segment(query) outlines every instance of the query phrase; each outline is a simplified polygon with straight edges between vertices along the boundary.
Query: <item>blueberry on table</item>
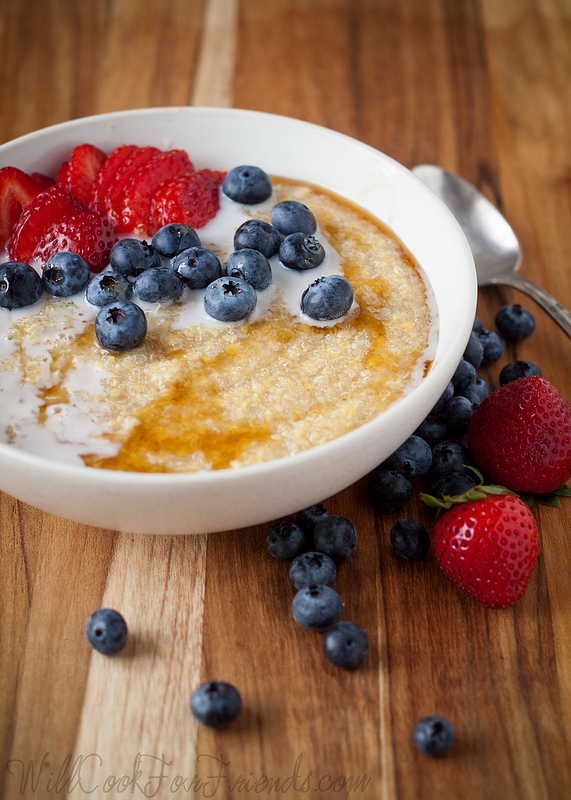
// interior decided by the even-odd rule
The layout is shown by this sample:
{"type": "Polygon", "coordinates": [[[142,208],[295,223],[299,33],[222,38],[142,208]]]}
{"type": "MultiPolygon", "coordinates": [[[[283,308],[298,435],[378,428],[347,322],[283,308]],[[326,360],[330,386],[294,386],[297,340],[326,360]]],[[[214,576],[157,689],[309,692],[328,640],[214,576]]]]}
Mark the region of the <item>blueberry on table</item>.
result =
{"type": "Polygon", "coordinates": [[[306,542],[306,535],[300,526],[294,523],[286,521],[279,521],[271,526],[268,531],[266,539],[266,544],[268,552],[274,557],[281,560],[290,560],[295,558],[307,549],[306,542]]]}
{"type": "Polygon", "coordinates": [[[423,439],[417,435],[413,434],[395,451],[385,460],[383,467],[388,470],[400,473],[408,478],[415,478],[424,475],[430,467],[432,462],[432,453],[430,445],[423,439]]]}
{"type": "Polygon", "coordinates": [[[354,669],[363,662],[369,651],[369,642],[366,632],[358,625],[349,621],[342,621],[334,624],[326,631],[323,641],[323,651],[325,656],[333,665],[343,669],[354,669]]]}
{"type": "Polygon", "coordinates": [[[302,627],[316,631],[325,630],[338,621],[342,613],[343,605],[339,594],[329,586],[313,584],[299,590],[294,597],[292,603],[292,614],[295,621],[302,627]]]}
{"type": "Polygon", "coordinates": [[[477,369],[481,364],[483,357],[483,346],[478,334],[474,329],[470,335],[463,357],[463,360],[467,361],[473,365],[477,369]]]}
{"type": "Polygon", "coordinates": [[[292,200],[285,200],[275,205],[271,212],[271,223],[284,237],[294,233],[315,234],[317,227],[316,219],[312,211],[304,204],[298,201],[292,200]]]}
{"type": "Polygon", "coordinates": [[[313,269],[321,264],[325,257],[325,250],[323,246],[315,236],[302,233],[295,233],[287,236],[281,243],[279,247],[279,259],[284,266],[291,269],[301,271],[313,269]]]}
{"type": "Polygon", "coordinates": [[[391,529],[390,534],[390,541],[395,554],[406,560],[420,560],[424,558],[430,549],[430,538],[428,532],[423,524],[416,520],[411,518],[404,518],[396,522],[391,529]]]}
{"type": "Polygon", "coordinates": [[[128,300],[131,294],[131,285],[127,278],[117,273],[109,272],[102,272],[92,278],[88,284],[85,291],[85,297],[88,303],[97,307],[101,307],[110,303],[121,300],[128,300]]]}
{"type": "Polygon", "coordinates": [[[128,628],[122,615],[114,609],[102,608],[92,613],[87,621],[85,631],[86,638],[92,648],[105,655],[115,654],[125,647],[128,637],[128,628]]]}
{"type": "Polygon", "coordinates": [[[475,474],[467,471],[468,470],[452,470],[438,474],[429,482],[428,486],[430,493],[436,497],[452,497],[465,494],[468,491],[476,486],[475,474]]]}
{"type": "Polygon", "coordinates": [[[474,406],[478,405],[488,396],[490,391],[488,383],[481,376],[477,376],[474,380],[462,389],[458,391],[458,395],[467,398],[474,406]]]}
{"type": "Polygon", "coordinates": [[[518,304],[503,305],[497,313],[495,319],[496,326],[500,334],[506,339],[517,342],[527,339],[534,331],[536,324],[535,318],[533,314],[518,304]]]}
{"type": "Polygon", "coordinates": [[[315,524],[323,517],[329,514],[323,504],[315,504],[299,511],[296,516],[296,523],[305,531],[308,536],[313,537],[315,524]]]}
{"type": "Polygon", "coordinates": [[[106,349],[119,352],[130,350],[140,345],[145,337],[147,330],[147,324],[145,315],[141,308],[130,301],[117,301],[106,305],[101,308],[95,320],[95,334],[101,346],[106,349]]]}
{"type": "Polygon", "coordinates": [[[201,246],[193,246],[181,252],[172,259],[171,264],[174,272],[178,274],[185,285],[194,290],[205,289],[208,285],[222,276],[222,267],[219,259],[212,251],[201,246]]]}
{"type": "Polygon", "coordinates": [[[312,585],[325,585],[330,586],[334,583],[336,576],[336,569],[335,562],[328,556],[322,552],[310,551],[301,554],[294,559],[289,570],[289,576],[292,584],[297,590],[312,585]]]}
{"type": "Polygon", "coordinates": [[[442,756],[448,751],[454,742],[455,732],[453,727],[448,719],[438,716],[432,715],[422,719],[416,724],[413,734],[413,739],[416,746],[423,754],[430,756],[442,756]]]}
{"type": "Polygon", "coordinates": [[[258,219],[250,219],[241,224],[235,232],[233,242],[235,251],[246,248],[258,250],[269,259],[279,251],[281,240],[281,236],[277,230],[269,223],[258,219]]]}
{"type": "Polygon", "coordinates": [[[442,394],[432,409],[430,415],[438,416],[438,415],[442,414],[444,410],[447,403],[454,395],[455,390],[452,381],[450,381],[445,388],[442,394]]]}
{"type": "Polygon", "coordinates": [[[135,277],[148,268],[161,266],[160,256],[148,242],[132,238],[125,238],[117,241],[113,246],[110,252],[109,258],[109,262],[113,270],[118,273],[127,277],[135,277]]]}
{"type": "Polygon", "coordinates": [[[476,368],[469,361],[462,359],[459,363],[452,378],[452,383],[456,392],[464,388],[476,378],[476,368]]]}
{"type": "Polygon", "coordinates": [[[11,261],[0,265],[0,307],[10,310],[29,306],[37,302],[43,294],[43,285],[41,277],[28,263],[11,261]]]}
{"type": "Polygon", "coordinates": [[[412,485],[409,479],[399,472],[395,472],[384,468],[378,468],[371,473],[370,482],[370,493],[373,504],[376,509],[385,513],[393,513],[402,507],[407,502],[411,499],[412,493],[412,485]]]}
{"type": "Polygon", "coordinates": [[[272,271],[270,263],[264,254],[257,250],[249,248],[243,248],[232,253],[228,258],[226,266],[226,274],[230,277],[237,277],[242,279],[249,283],[258,291],[264,290],[271,284],[272,278],[272,271]]]}
{"type": "Polygon", "coordinates": [[[82,257],[72,252],[62,251],[50,256],[42,268],[42,279],[44,287],[49,294],[58,297],[70,297],[84,290],[90,279],[90,268],[82,257]]]}
{"type": "Polygon", "coordinates": [[[448,401],[444,413],[444,417],[449,430],[453,436],[462,436],[467,432],[472,415],[475,407],[473,402],[469,399],[461,395],[457,395],[448,401]]]}
{"type": "Polygon", "coordinates": [[[255,309],[257,302],[256,292],[250,284],[239,278],[221,277],[209,284],[206,289],[204,296],[204,308],[210,316],[221,321],[240,321],[249,316],[255,309]]]}
{"type": "Polygon", "coordinates": [[[229,683],[217,680],[211,680],[200,685],[193,693],[190,699],[190,710],[199,723],[208,727],[219,729],[226,727],[238,717],[242,709],[241,697],[236,687],[229,683]]]}
{"type": "Polygon", "coordinates": [[[319,278],[309,285],[302,295],[301,302],[301,311],[312,319],[320,321],[326,321],[338,319],[346,315],[351,308],[354,298],[354,293],[351,283],[344,277],[337,275],[330,275],[319,278]]]}
{"type": "Polygon", "coordinates": [[[249,205],[261,203],[269,198],[272,192],[271,180],[265,171],[259,167],[250,165],[240,165],[230,170],[226,175],[222,184],[222,191],[233,201],[249,205]]]}
{"type": "Polygon", "coordinates": [[[357,547],[357,535],[354,524],[345,517],[338,515],[327,515],[318,520],[314,527],[314,549],[327,555],[336,563],[341,563],[351,557],[357,547]]]}
{"type": "Polygon", "coordinates": [[[413,434],[418,436],[426,441],[431,448],[439,442],[448,438],[448,430],[445,422],[440,416],[429,415],[419,426],[413,434]]]}
{"type": "Polygon", "coordinates": [[[170,223],[161,227],[154,235],[152,239],[151,244],[155,251],[161,255],[168,258],[172,258],[184,250],[201,244],[199,236],[194,229],[183,223],[170,223]]]}
{"type": "Polygon", "coordinates": [[[451,440],[445,440],[434,446],[432,450],[432,459],[431,474],[436,475],[452,471],[460,471],[467,465],[471,464],[472,460],[470,452],[462,443],[451,440]]]}
{"type": "Polygon", "coordinates": [[[133,293],[141,300],[148,302],[155,302],[159,303],[177,299],[181,296],[183,289],[183,283],[178,273],[169,268],[164,267],[147,269],[139,275],[136,279],[133,286],[133,293]]]}
{"type": "Polygon", "coordinates": [[[505,343],[502,337],[494,331],[484,329],[478,334],[483,347],[483,354],[481,366],[488,366],[499,360],[505,351],[505,343]]]}
{"type": "Polygon", "coordinates": [[[502,369],[499,376],[499,381],[502,386],[514,380],[525,377],[534,376],[542,377],[542,372],[540,368],[531,362],[523,360],[517,360],[507,363],[502,369]]]}

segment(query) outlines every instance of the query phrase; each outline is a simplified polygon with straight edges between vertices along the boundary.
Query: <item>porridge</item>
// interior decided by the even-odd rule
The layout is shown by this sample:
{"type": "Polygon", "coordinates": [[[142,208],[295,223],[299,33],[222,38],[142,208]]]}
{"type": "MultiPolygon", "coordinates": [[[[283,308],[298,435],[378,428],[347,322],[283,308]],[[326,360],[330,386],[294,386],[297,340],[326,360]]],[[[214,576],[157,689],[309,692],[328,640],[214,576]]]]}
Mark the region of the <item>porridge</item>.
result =
{"type": "Polygon", "coordinates": [[[293,454],[331,440],[373,419],[420,380],[430,366],[434,344],[436,315],[418,266],[393,234],[365,212],[316,187],[274,177],[272,198],[248,209],[223,197],[216,217],[197,231],[203,246],[213,250],[224,265],[233,248],[232,233],[247,217],[270,221],[271,208],[281,200],[297,200],[309,207],[317,218],[317,237],[327,252],[320,266],[300,272],[282,267],[277,256],[270,258],[273,280],[269,287],[259,292],[256,309],[245,321],[222,323],[204,314],[201,291],[186,290],[181,299],[163,304],[140,303],[146,315],[148,331],[141,345],[124,353],[109,352],[100,346],[93,328],[98,309],[89,305],[81,294],[65,299],[45,296],[31,308],[9,311],[0,308],[0,440],[29,451],[62,461],[91,467],[146,472],[188,472],[253,464],[293,454]],[[300,312],[300,296],[319,275],[342,274],[353,286],[354,304],[343,319],[319,323],[300,312]]]}

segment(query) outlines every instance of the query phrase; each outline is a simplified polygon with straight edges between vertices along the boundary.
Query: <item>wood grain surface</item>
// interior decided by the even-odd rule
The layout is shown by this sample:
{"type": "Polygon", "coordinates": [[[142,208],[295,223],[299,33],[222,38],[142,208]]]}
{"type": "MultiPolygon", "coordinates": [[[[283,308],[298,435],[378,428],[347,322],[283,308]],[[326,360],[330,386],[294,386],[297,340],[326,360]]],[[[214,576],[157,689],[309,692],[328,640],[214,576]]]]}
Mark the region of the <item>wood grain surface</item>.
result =
{"type": "MultiPolygon", "coordinates": [[[[571,499],[560,508],[534,507],[541,538],[540,556],[523,601],[507,611],[485,610],[447,580],[431,554],[420,564],[404,563],[392,554],[388,536],[396,517],[374,513],[364,480],[332,498],[323,498],[329,511],[349,517],[357,527],[360,542],[355,556],[340,568],[336,586],[345,603],[344,618],[358,621],[368,632],[372,650],[363,666],[350,674],[333,668],[321,655],[321,636],[296,627],[289,612],[293,592],[285,566],[265,553],[266,527],[194,537],[135,536],[73,524],[0,495],[0,592],[0,797],[6,799],[60,797],[359,797],[386,800],[567,800],[571,795],[571,499]],[[214,677],[233,682],[242,691],[244,714],[223,733],[197,726],[187,707],[191,692],[202,681],[214,677]],[[82,632],[89,613],[102,605],[118,608],[128,621],[132,637],[124,653],[104,659],[89,649],[82,632]],[[447,716],[456,727],[457,741],[444,759],[429,759],[414,749],[411,736],[416,720],[432,712],[447,716]]],[[[3,0],[0,9],[0,143],[43,126],[94,113],[156,105],[230,105],[302,118],[357,137],[409,166],[424,162],[438,163],[479,185],[512,222],[524,250],[522,272],[571,307],[571,5],[569,0],[98,0],[3,0]]],[[[501,303],[518,301],[537,315],[536,333],[484,372],[494,387],[502,365],[517,356],[540,364],[545,376],[571,399],[571,342],[544,313],[513,289],[489,289],[480,292],[479,315],[489,328],[501,303]]],[[[416,516],[430,525],[432,515],[415,497],[398,516],[416,516]]]]}

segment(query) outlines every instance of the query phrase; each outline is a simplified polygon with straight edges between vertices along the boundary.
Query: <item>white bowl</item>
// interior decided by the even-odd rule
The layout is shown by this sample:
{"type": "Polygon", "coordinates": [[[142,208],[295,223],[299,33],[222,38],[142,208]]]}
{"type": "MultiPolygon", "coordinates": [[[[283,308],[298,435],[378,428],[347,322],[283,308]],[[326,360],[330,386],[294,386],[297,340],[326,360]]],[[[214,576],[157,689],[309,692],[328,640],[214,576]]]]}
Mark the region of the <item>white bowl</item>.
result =
{"type": "Polygon", "coordinates": [[[477,284],[471,251],[459,226],[444,204],[405,168],[373,148],[341,134],[303,121],[248,110],[182,107],[135,110],[88,117],[47,128],[19,138],[0,147],[0,166],[13,165],[26,170],[53,174],[75,145],[90,141],[107,152],[123,143],[187,149],[196,166],[225,170],[242,163],[255,163],[270,173],[321,185],[366,209],[390,227],[420,263],[434,293],[438,311],[438,343],[432,367],[421,383],[372,421],[332,441],[299,454],[252,466],[187,474],[141,474],[69,466],[25,453],[10,445],[0,444],[0,490],[40,509],[85,524],[135,533],[188,534],[236,529],[273,520],[320,501],[356,482],[388,456],[413,432],[439,398],[463,354],[471,330],[476,306],[477,284]]]}

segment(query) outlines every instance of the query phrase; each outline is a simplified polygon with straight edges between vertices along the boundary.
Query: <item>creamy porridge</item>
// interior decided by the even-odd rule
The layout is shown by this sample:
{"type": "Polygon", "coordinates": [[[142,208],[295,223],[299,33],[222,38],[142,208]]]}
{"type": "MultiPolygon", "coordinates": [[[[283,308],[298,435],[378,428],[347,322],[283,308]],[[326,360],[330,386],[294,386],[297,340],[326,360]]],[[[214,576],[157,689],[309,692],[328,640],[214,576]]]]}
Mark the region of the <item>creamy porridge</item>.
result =
{"type": "Polygon", "coordinates": [[[436,316],[426,286],[413,259],[389,231],[365,213],[316,188],[274,178],[272,199],[247,210],[224,198],[217,218],[198,231],[202,244],[216,251],[223,265],[231,251],[233,230],[248,216],[269,220],[271,206],[283,199],[299,200],[312,209],[318,223],[317,237],[324,243],[327,255],[320,268],[293,274],[272,257],[273,283],[258,295],[258,308],[246,322],[217,323],[202,312],[202,291],[186,291],[181,300],[163,306],[143,304],[149,326],[146,338],[138,348],[121,354],[104,351],[94,335],[95,310],[80,296],[66,300],[46,298],[31,308],[10,312],[0,309],[0,441],[68,463],[133,471],[180,472],[236,467],[285,456],[324,443],[368,422],[419,381],[429,366],[435,343],[436,316]],[[333,273],[344,275],[352,284],[356,302],[346,318],[335,324],[317,324],[300,314],[300,294],[317,276],[333,273]]]}

